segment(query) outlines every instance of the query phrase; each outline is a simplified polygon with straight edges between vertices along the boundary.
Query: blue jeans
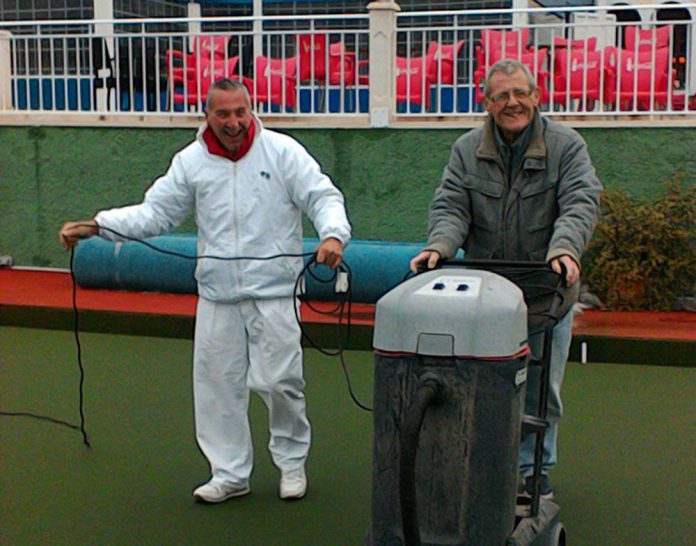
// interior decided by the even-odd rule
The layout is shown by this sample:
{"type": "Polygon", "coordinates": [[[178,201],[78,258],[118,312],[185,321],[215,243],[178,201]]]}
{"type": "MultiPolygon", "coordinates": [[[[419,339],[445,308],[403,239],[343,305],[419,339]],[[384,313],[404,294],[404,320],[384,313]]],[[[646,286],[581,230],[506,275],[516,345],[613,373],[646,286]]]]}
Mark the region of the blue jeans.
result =
{"type": "MultiPolygon", "coordinates": [[[[542,473],[546,474],[549,468],[555,465],[557,461],[557,443],[558,425],[563,413],[563,409],[560,392],[571,341],[572,319],[573,313],[571,308],[560,320],[553,330],[549,375],[549,388],[547,416],[550,425],[545,434],[544,438],[542,464],[542,473]]],[[[522,439],[520,447],[520,474],[524,477],[532,475],[533,470],[536,434],[529,434],[522,439]]],[[[530,367],[528,377],[525,413],[534,415],[538,415],[539,367],[530,367]]],[[[543,332],[530,336],[529,344],[532,354],[538,359],[543,349],[543,332]]]]}

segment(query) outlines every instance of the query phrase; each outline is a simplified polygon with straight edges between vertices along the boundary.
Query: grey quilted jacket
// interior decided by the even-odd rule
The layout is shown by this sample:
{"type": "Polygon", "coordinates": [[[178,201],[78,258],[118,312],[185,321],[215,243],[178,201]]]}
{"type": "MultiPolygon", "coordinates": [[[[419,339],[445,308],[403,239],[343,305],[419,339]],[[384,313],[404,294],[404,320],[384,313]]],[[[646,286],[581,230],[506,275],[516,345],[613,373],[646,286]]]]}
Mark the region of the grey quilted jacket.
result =
{"type": "Polygon", "coordinates": [[[570,255],[578,264],[594,230],[598,214],[601,184],[595,174],[584,140],[575,130],[541,116],[536,111],[528,146],[519,169],[508,184],[506,169],[495,143],[493,120],[490,116],[484,125],[461,136],[452,146],[450,158],[430,206],[428,250],[436,250],[445,258],[451,258],[460,247],[464,249],[466,257],[511,260],[549,260],[564,254],[570,255]]]}

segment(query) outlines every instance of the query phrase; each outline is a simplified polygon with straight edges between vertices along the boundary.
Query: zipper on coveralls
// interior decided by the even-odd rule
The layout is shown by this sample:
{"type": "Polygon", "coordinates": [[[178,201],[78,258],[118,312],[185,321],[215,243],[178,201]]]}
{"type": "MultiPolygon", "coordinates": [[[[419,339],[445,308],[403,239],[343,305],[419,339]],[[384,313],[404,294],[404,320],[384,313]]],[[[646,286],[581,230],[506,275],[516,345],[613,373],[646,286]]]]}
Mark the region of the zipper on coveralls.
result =
{"type": "MultiPolygon", "coordinates": [[[[233,224],[235,248],[236,255],[240,256],[240,241],[238,225],[239,212],[238,205],[239,202],[237,192],[238,185],[237,174],[237,162],[232,162],[232,173],[231,177],[233,201],[232,206],[233,224]]],[[[243,290],[241,270],[241,261],[234,261],[232,264],[234,268],[234,275],[236,278],[236,283],[239,291],[243,290]]]]}

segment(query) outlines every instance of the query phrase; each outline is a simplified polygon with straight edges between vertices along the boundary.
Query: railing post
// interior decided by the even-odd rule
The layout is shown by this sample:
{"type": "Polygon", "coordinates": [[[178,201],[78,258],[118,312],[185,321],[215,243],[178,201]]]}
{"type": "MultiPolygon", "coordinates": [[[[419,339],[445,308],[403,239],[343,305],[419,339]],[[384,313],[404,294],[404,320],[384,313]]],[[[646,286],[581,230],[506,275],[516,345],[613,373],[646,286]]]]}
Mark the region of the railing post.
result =
{"type": "MultiPolygon", "coordinates": [[[[187,45],[183,46],[186,48],[186,52],[193,53],[195,40],[200,36],[202,29],[202,24],[199,19],[201,16],[201,8],[200,3],[190,1],[187,5],[187,16],[189,20],[187,25],[188,35],[187,45]]],[[[196,112],[200,107],[200,102],[196,107],[196,112]]],[[[196,82],[199,82],[198,78],[196,78],[196,82]]]]}
{"type": "Polygon", "coordinates": [[[688,26],[686,30],[686,44],[685,51],[687,63],[685,75],[686,99],[688,105],[688,99],[691,95],[696,94],[696,8],[690,8],[691,20],[687,22],[688,26]]]}
{"type": "MultiPolygon", "coordinates": [[[[102,67],[94,74],[93,87],[99,80],[100,84],[96,89],[94,96],[95,103],[91,107],[101,112],[109,110],[109,95],[110,91],[107,85],[107,81],[111,73],[110,66],[117,61],[115,53],[114,26],[112,22],[114,18],[113,7],[113,0],[98,0],[94,2],[94,20],[108,20],[109,22],[96,23],[94,29],[95,39],[103,38],[105,51],[102,52],[103,57],[98,64],[102,67]]],[[[93,43],[89,46],[94,47],[93,43]]]]}
{"type": "Polygon", "coordinates": [[[369,97],[370,123],[372,127],[387,127],[395,112],[394,88],[395,74],[396,32],[396,13],[400,11],[399,5],[394,0],[378,0],[367,4],[370,19],[369,24],[369,97]]]}
{"type": "Polygon", "coordinates": [[[11,33],[7,31],[0,31],[0,111],[7,111],[12,109],[12,97],[11,93],[12,83],[11,49],[10,45],[11,33]]]}
{"type": "MultiPolygon", "coordinates": [[[[94,20],[104,20],[113,21],[114,17],[113,4],[113,0],[96,0],[94,3],[94,20]]],[[[106,22],[104,23],[99,23],[95,25],[95,32],[100,35],[107,37],[111,53],[113,50],[113,43],[114,29],[113,22],[106,22]]]]}
{"type": "MultiPolygon", "coordinates": [[[[194,20],[201,17],[201,8],[199,3],[189,2],[187,5],[187,15],[189,19],[188,25],[189,43],[189,49],[190,48],[194,38],[201,33],[201,24],[200,20],[194,20]]],[[[191,53],[191,49],[187,50],[191,53]]]]}
{"type": "MultiPolygon", "coordinates": [[[[532,32],[532,45],[536,48],[542,46],[549,47],[552,45],[554,36],[564,36],[564,24],[567,22],[566,17],[557,13],[543,12],[528,12],[528,22],[532,32]]],[[[529,0],[529,8],[540,8],[544,7],[541,0],[529,0]]],[[[568,37],[572,38],[572,35],[568,37]]]]}
{"type": "MultiPolygon", "coordinates": [[[[254,18],[253,23],[253,43],[252,66],[255,66],[255,61],[257,57],[264,54],[263,45],[263,4],[262,0],[253,0],[253,14],[254,18]]],[[[264,53],[270,57],[270,47],[268,52],[264,53]]],[[[255,77],[259,77],[256,74],[255,77]]]]}
{"type": "MultiPolygon", "coordinates": [[[[527,12],[514,12],[512,19],[512,25],[514,28],[525,27],[529,24],[527,12]]],[[[512,9],[523,9],[528,7],[528,0],[513,0],[512,5],[512,9]]]]}

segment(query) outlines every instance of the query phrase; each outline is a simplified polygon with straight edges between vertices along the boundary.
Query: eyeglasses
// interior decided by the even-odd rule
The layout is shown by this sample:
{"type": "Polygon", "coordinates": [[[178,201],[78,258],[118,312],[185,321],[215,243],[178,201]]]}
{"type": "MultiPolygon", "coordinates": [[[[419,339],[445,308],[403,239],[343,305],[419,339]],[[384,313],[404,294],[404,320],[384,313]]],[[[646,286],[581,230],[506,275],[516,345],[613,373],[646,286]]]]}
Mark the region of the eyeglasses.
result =
{"type": "Polygon", "coordinates": [[[532,90],[528,89],[514,88],[508,91],[504,91],[495,95],[490,98],[493,102],[501,104],[506,103],[510,100],[511,96],[513,96],[518,100],[523,100],[528,98],[532,95],[532,90]]]}

